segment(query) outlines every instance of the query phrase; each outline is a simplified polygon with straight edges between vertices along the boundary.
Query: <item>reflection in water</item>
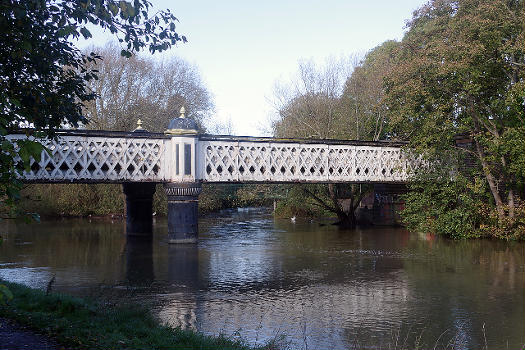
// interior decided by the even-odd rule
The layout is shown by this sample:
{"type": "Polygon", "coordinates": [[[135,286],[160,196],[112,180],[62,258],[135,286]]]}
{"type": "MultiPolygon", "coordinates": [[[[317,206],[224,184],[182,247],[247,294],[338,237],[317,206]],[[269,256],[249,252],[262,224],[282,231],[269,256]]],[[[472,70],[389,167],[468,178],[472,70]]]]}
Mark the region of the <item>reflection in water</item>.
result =
{"type": "Polygon", "coordinates": [[[126,244],[125,265],[126,263],[126,280],[130,286],[150,286],[155,279],[153,256],[153,240],[142,237],[127,237],[126,244]]]}
{"type": "Polygon", "coordinates": [[[197,324],[197,302],[200,288],[199,251],[198,246],[194,244],[185,244],[181,245],[169,245],[167,249],[168,255],[167,281],[174,292],[163,296],[165,301],[157,311],[162,320],[172,325],[181,327],[185,329],[189,328],[194,330],[198,329],[197,324]]]}
{"type": "Polygon", "coordinates": [[[179,286],[187,291],[199,290],[199,278],[200,274],[199,267],[199,250],[196,244],[182,244],[180,245],[168,245],[168,279],[172,284],[172,286],[179,286]]]}
{"type": "Polygon", "coordinates": [[[196,245],[167,245],[166,240],[166,221],[157,220],[152,241],[126,240],[123,222],[69,220],[27,225],[3,224],[5,242],[0,248],[0,277],[43,288],[52,276],[56,275],[56,288],[73,294],[90,295],[102,284],[121,292],[119,296],[150,305],[160,319],[173,325],[196,329],[211,334],[241,334],[249,343],[264,342],[283,333],[295,348],[348,348],[355,345],[386,348],[397,337],[411,345],[420,335],[423,343],[433,346],[443,332],[442,341],[452,342],[457,349],[485,347],[483,329],[485,325],[488,349],[519,348],[525,343],[524,320],[525,260],[523,243],[510,243],[481,240],[454,242],[427,235],[410,234],[403,229],[381,228],[347,231],[315,223],[274,219],[266,210],[253,209],[226,212],[204,218],[200,222],[200,242],[196,245]]]}
{"type": "Polygon", "coordinates": [[[5,242],[0,247],[0,263],[9,263],[14,264],[9,268],[0,270],[0,277],[9,274],[16,276],[14,280],[36,287],[44,288],[54,274],[56,278],[55,287],[61,290],[74,293],[82,293],[92,288],[94,284],[113,283],[123,277],[123,255],[125,247],[124,223],[117,221],[90,222],[90,220],[57,220],[28,225],[11,222],[4,222],[0,229],[5,242]],[[47,272],[41,275],[42,270],[47,272]]]}

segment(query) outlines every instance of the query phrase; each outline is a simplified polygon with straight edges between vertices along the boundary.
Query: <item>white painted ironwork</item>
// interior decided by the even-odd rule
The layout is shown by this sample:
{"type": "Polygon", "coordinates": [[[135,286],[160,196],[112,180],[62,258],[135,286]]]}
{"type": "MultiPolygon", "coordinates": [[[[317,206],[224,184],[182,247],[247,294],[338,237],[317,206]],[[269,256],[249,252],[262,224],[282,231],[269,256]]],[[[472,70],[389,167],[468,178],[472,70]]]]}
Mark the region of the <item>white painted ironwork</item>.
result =
{"type": "MultiPolygon", "coordinates": [[[[101,133],[97,134],[77,133],[63,133],[55,140],[46,139],[41,141],[48,151],[42,152],[40,159],[32,160],[29,170],[20,175],[27,181],[40,182],[114,182],[142,181],[155,182],[356,182],[395,183],[406,182],[414,170],[416,162],[408,158],[399,147],[380,143],[336,143],[276,142],[271,139],[202,137],[186,135],[170,135],[138,133],[101,133]]],[[[26,136],[10,134],[9,139],[14,141],[26,136]]]]}
{"type": "MultiPolygon", "coordinates": [[[[61,182],[106,182],[145,181],[158,182],[166,180],[166,174],[164,170],[165,139],[136,138],[122,137],[76,136],[61,136],[54,140],[47,139],[39,140],[47,150],[42,152],[40,159],[31,159],[30,171],[24,171],[22,176],[25,180],[32,181],[61,182]]],[[[10,135],[9,139],[16,142],[16,139],[24,138],[24,135],[10,135]]]]}
{"type": "Polygon", "coordinates": [[[178,135],[173,135],[168,139],[166,141],[166,153],[164,159],[166,173],[165,177],[167,181],[176,182],[193,182],[197,179],[195,175],[197,170],[196,156],[196,148],[197,140],[194,136],[178,135]]]}
{"type": "Polygon", "coordinates": [[[198,178],[206,182],[406,182],[412,170],[406,164],[410,162],[399,147],[334,144],[312,144],[281,142],[260,142],[211,140],[199,142],[199,154],[198,158],[203,160],[198,178]]]}

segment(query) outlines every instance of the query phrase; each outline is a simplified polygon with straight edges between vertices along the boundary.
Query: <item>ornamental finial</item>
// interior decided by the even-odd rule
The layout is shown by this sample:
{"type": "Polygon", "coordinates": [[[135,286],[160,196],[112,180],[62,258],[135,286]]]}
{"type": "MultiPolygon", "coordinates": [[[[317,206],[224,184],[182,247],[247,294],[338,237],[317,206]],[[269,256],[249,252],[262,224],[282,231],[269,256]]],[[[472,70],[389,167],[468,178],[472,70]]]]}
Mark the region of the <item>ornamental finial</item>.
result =
{"type": "Polygon", "coordinates": [[[180,109],[180,118],[183,118],[184,120],[185,116],[185,109],[183,105],[180,109]]]}
{"type": "Polygon", "coordinates": [[[143,123],[139,118],[136,123],[137,125],[136,129],[134,130],[143,130],[142,125],[143,123]]]}

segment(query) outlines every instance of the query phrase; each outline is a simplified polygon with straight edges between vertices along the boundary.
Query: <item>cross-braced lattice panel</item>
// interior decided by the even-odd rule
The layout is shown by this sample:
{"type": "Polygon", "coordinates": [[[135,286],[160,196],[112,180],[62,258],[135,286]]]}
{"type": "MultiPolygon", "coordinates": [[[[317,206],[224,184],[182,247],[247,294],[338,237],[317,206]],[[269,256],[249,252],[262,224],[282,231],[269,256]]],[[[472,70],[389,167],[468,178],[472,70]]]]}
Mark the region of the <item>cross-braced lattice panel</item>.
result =
{"type": "Polygon", "coordinates": [[[125,155],[125,176],[127,176],[131,179],[146,180],[153,179],[160,180],[164,179],[163,175],[161,171],[164,153],[164,144],[162,139],[127,139],[127,149],[125,155]]]}
{"type": "Polygon", "coordinates": [[[214,182],[233,181],[238,181],[238,174],[237,159],[238,149],[237,142],[225,142],[205,141],[201,142],[200,149],[205,153],[199,156],[204,158],[203,166],[205,171],[201,172],[204,181],[205,180],[214,182]]]}
{"type": "Polygon", "coordinates": [[[22,177],[26,180],[34,181],[67,182],[81,181],[86,182],[158,181],[163,180],[162,166],[164,151],[163,139],[94,137],[84,136],[62,136],[55,140],[39,140],[48,150],[42,152],[40,159],[31,161],[30,171],[24,171],[22,177]]]}
{"type": "Polygon", "coordinates": [[[331,145],[329,149],[329,157],[328,176],[331,181],[356,181],[357,178],[355,172],[355,164],[354,160],[355,154],[355,146],[344,145],[338,146],[331,145]]]}
{"type": "Polygon", "coordinates": [[[218,182],[239,181],[274,181],[278,182],[311,181],[326,181],[328,150],[326,145],[306,145],[286,143],[272,143],[237,141],[233,142],[217,141],[204,141],[201,146],[204,151],[204,172],[201,172],[204,181],[218,182]]]}
{"type": "Polygon", "coordinates": [[[328,145],[317,144],[313,145],[307,145],[301,144],[297,146],[299,149],[296,162],[297,162],[298,170],[296,177],[292,180],[297,181],[303,181],[322,182],[328,180],[328,158],[329,152],[328,145]]]}
{"type": "Polygon", "coordinates": [[[299,158],[300,148],[294,144],[272,144],[270,158],[270,168],[271,178],[275,181],[289,181],[298,180],[300,176],[300,165],[299,158]]]}
{"type": "Polygon", "coordinates": [[[406,166],[400,149],[393,147],[369,146],[330,145],[329,169],[330,181],[374,182],[397,182],[406,180],[406,166]]]}
{"type": "Polygon", "coordinates": [[[237,158],[238,170],[238,181],[271,181],[271,153],[271,147],[269,143],[239,142],[237,146],[238,148],[237,158]]]}
{"type": "Polygon", "coordinates": [[[391,182],[407,181],[407,168],[406,159],[403,155],[401,148],[383,147],[379,151],[380,160],[378,178],[379,176],[379,181],[386,182],[391,182]]]}
{"type": "Polygon", "coordinates": [[[312,182],[398,182],[407,180],[407,159],[397,147],[314,144],[282,143],[238,141],[203,141],[200,149],[204,151],[204,169],[201,173],[202,180],[212,182],[312,182]]]}
{"type": "Polygon", "coordinates": [[[402,152],[399,157],[399,161],[402,165],[401,166],[402,172],[401,170],[401,175],[404,180],[408,180],[411,176],[415,176],[419,170],[424,169],[429,167],[429,164],[425,161],[423,159],[421,155],[417,155],[413,153],[409,152],[402,152]]]}
{"type": "Polygon", "coordinates": [[[204,151],[204,164],[203,181],[222,182],[237,181],[241,182],[264,181],[289,182],[298,181],[326,181],[327,157],[327,145],[305,145],[285,143],[269,143],[238,141],[233,142],[217,141],[206,141],[200,146],[204,151]]]}
{"type": "Polygon", "coordinates": [[[213,182],[250,181],[271,181],[270,162],[270,143],[265,143],[229,141],[202,141],[199,149],[203,150],[204,163],[203,164],[204,170],[200,172],[202,180],[213,182]]]}

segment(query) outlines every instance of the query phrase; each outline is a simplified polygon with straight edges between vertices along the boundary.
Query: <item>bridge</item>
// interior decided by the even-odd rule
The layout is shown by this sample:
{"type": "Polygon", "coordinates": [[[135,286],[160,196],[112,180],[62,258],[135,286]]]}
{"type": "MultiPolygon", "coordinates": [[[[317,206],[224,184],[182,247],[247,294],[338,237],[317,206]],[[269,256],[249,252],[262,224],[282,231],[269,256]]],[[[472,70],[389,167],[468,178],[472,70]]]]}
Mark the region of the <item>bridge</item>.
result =
{"type": "MultiPolygon", "coordinates": [[[[59,131],[56,138],[39,140],[46,148],[38,159],[32,159],[29,170],[17,175],[28,183],[122,183],[126,199],[127,234],[138,235],[151,233],[152,221],[152,201],[156,183],[163,183],[168,199],[168,234],[170,243],[196,243],[198,199],[203,183],[405,183],[411,175],[417,162],[402,151],[400,142],[376,141],[378,142],[298,139],[283,139],[260,137],[239,137],[199,134],[196,123],[185,117],[182,109],[181,116],[173,119],[164,133],[152,133],[143,129],[139,120],[137,129],[131,132],[72,130],[59,131]]],[[[24,133],[7,135],[11,142],[28,137],[24,133]]]]}

